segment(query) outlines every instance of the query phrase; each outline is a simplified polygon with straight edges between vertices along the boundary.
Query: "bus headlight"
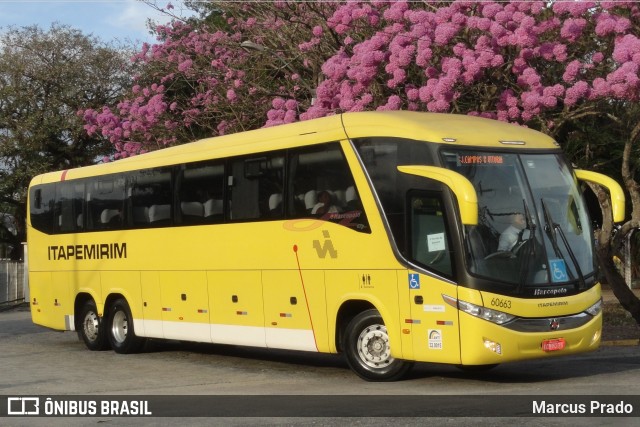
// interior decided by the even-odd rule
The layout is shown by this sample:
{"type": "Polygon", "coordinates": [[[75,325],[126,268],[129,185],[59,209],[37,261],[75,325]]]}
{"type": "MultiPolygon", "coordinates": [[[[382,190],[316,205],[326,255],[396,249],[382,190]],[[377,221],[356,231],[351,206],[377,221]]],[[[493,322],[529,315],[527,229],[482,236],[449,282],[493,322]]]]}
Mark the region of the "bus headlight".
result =
{"type": "Polygon", "coordinates": [[[587,309],[586,308],[585,312],[593,316],[595,316],[599,314],[602,310],[602,298],[597,301],[597,302],[587,309]]]}
{"type": "Polygon", "coordinates": [[[444,300],[451,305],[475,317],[481,318],[490,322],[500,325],[506,324],[517,317],[500,311],[499,311],[476,305],[462,300],[458,300],[449,296],[443,295],[444,300]]]}

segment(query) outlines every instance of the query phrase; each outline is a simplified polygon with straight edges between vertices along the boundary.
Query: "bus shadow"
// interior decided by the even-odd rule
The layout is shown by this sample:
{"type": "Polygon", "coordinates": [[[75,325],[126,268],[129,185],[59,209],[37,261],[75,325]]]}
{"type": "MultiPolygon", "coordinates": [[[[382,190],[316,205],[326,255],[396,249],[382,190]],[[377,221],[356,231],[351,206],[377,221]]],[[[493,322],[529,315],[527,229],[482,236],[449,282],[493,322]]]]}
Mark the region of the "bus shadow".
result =
{"type": "MultiPolygon", "coordinates": [[[[452,365],[429,363],[416,363],[404,379],[406,381],[417,381],[434,378],[452,379],[503,384],[538,383],[611,374],[637,370],[640,364],[640,360],[637,356],[637,347],[627,347],[621,348],[607,347],[589,354],[546,359],[507,363],[486,370],[462,369],[452,365]]],[[[307,369],[311,375],[317,368],[343,370],[347,373],[351,373],[345,360],[342,355],[228,345],[174,341],[149,340],[145,348],[146,353],[163,352],[188,352],[205,356],[209,355],[226,358],[230,366],[235,366],[237,359],[241,359],[251,367],[252,362],[273,364],[275,370],[288,365],[295,366],[296,373],[307,369]]]]}
{"type": "Polygon", "coordinates": [[[417,363],[406,379],[418,380],[427,377],[440,376],[446,378],[472,380],[482,382],[503,384],[540,383],[577,378],[583,378],[634,371],[640,367],[640,360],[637,356],[638,347],[628,347],[623,350],[612,348],[602,348],[595,353],[572,356],[507,363],[485,370],[466,370],[450,365],[439,365],[423,363],[417,363]]]}
{"type": "Polygon", "coordinates": [[[169,340],[149,340],[144,349],[145,353],[180,351],[206,355],[243,359],[247,361],[266,362],[295,365],[301,367],[307,366],[311,368],[332,368],[349,369],[346,363],[341,355],[300,351],[275,349],[219,344],[188,342],[169,340]]]}

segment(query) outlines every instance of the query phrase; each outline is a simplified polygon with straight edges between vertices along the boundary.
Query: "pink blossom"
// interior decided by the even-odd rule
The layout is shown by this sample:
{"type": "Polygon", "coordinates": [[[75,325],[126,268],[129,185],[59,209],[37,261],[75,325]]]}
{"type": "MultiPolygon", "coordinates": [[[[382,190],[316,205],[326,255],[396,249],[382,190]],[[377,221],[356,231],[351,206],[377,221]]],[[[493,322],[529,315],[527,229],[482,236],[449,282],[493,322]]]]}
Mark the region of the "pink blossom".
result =
{"type": "Polygon", "coordinates": [[[288,110],[296,110],[298,106],[298,102],[297,101],[293,99],[290,99],[286,101],[284,107],[288,110]]]}
{"type": "Polygon", "coordinates": [[[294,110],[287,110],[284,115],[283,122],[286,123],[292,123],[296,121],[297,115],[296,111],[294,110]]]}
{"type": "Polygon", "coordinates": [[[569,83],[574,82],[576,78],[582,67],[581,61],[575,60],[567,64],[565,71],[562,77],[565,82],[569,83]]]}
{"type": "Polygon", "coordinates": [[[435,112],[447,112],[451,104],[444,99],[437,99],[439,100],[432,101],[427,104],[427,107],[428,111],[435,112]]]}
{"type": "Polygon", "coordinates": [[[560,36],[572,42],[577,40],[581,36],[582,32],[587,25],[587,21],[581,17],[576,19],[568,19],[564,24],[560,32],[560,36]]]}
{"type": "Polygon", "coordinates": [[[407,2],[403,0],[399,0],[394,2],[391,7],[388,8],[383,14],[384,18],[389,21],[399,21],[403,19],[404,13],[408,10],[408,6],[407,2]]]}
{"type": "Polygon", "coordinates": [[[273,109],[278,110],[282,110],[285,106],[285,100],[279,97],[277,97],[272,101],[272,105],[273,109]]]}
{"type": "Polygon", "coordinates": [[[603,61],[604,59],[604,54],[601,52],[596,52],[592,57],[592,59],[593,63],[597,64],[603,61]]]}
{"type": "Polygon", "coordinates": [[[393,95],[388,98],[387,102],[384,106],[378,107],[378,110],[398,110],[400,109],[402,105],[402,101],[400,97],[396,95],[393,95]]]}
{"type": "Polygon", "coordinates": [[[422,67],[426,67],[429,63],[432,57],[433,53],[433,51],[429,48],[425,46],[421,49],[421,44],[419,41],[418,46],[418,52],[417,52],[415,61],[418,66],[422,67]]]}
{"type": "Polygon", "coordinates": [[[482,8],[482,15],[486,18],[494,18],[497,13],[503,10],[503,6],[499,3],[487,2],[482,8]]]}
{"type": "Polygon", "coordinates": [[[559,2],[554,2],[552,7],[554,12],[557,14],[568,13],[573,17],[577,17],[581,15],[587,11],[595,6],[595,2],[587,1],[561,1],[559,2]]]}
{"type": "Polygon", "coordinates": [[[611,89],[609,83],[605,79],[601,78],[595,78],[592,85],[593,87],[592,94],[596,97],[605,97],[610,95],[611,89]]]}
{"type": "Polygon", "coordinates": [[[194,134],[222,134],[253,127],[269,126],[349,111],[392,109],[469,112],[502,120],[543,126],[558,122],[558,115],[570,113],[578,106],[593,101],[624,100],[637,101],[640,94],[640,37],[632,31],[640,13],[634,3],[486,1],[427,2],[350,0],[345,2],[313,2],[313,11],[308,2],[273,2],[271,14],[266,3],[219,2],[222,18],[231,24],[223,30],[199,22],[163,24],[157,27],[158,43],[144,45],[133,59],[156,74],[144,74],[121,101],[102,109],[87,109],[82,115],[86,131],[112,142],[118,156],[125,157],[166,144],[182,143],[194,134]],[[243,40],[251,40],[276,52],[271,58],[239,47],[243,40]],[[226,110],[231,103],[237,104],[232,113],[226,110]],[[329,16],[325,23],[319,16],[329,16]]]}
{"type": "Polygon", "coordinates": [[[630,20],[624,17],[618,17],[617,21],[616,22],[615,31],[620,34],[630,30],[632,26],[632,24],[630,20]]]}
{"type": "Polygon", "coordinates": [[[530,112],[538,108],[542,101],[542,97],[535,91],[530,91],[528,92],[524,92],[521,97],[523,107],[530,112]]]}
{"type": "Polygon", "coordinates": [[[619,63],[623,63],[628,61],[632,61],[640,64],[640,39],[636,35],[628,34],[615,42],[612,58],[619,63]]]}
{"type": "Polygon", "coordinates": [[[570,106],[574,105],[582,98],[586,97],[588,94],[590,89],[588,83],[584,81],[579,81],[571,87],[566,90],[566,96],[564,101],[565,105],[570,106]]]}
{"type": "Polygon", "coordinates": [[[447,44],[454,36],[458,32],[458,27],[452,24],[442,24],[438,25],[435,31],[435,37],[434,39],[435,43],[442,45],[447,44]]]}
{"type": "Polygon", "coordinates": [[[606,12],[604,12],[596,15],[596,23],[595,32],[597,36],[603,37],[611,33],[615,32],[617,23],[616,19],[613,16],[606,12]]]}
{"type": "Polygon", "coordinates": [[[523,71],[522,75],[518,79],[518,83],[524,86],[532,87],[539,85],[541,81],[540,77],[534,68],[528,68],[523,71]]]}
{"type": "Polygon", "coordinates": [[[411,101],[417,101],[419,98],[419,90],[416,88],[411,88],[406,91],[407,99],[411,101]]]}
{"type": "Polygon", "coordinates": [[[563,44],[556,44],[554,48],[553,49],[553,53],[555,57],[559,62],[563,62],[566,61],[567,57],[567,46],[563,44]]]}
{"type": "Polygon", "coordinates": [[[520,109],[516,106],[512,106],[514,107],[510,107],[507,112],[510,120],[518,120],[519,116],[520,118],[521,113],[520,109]]]}

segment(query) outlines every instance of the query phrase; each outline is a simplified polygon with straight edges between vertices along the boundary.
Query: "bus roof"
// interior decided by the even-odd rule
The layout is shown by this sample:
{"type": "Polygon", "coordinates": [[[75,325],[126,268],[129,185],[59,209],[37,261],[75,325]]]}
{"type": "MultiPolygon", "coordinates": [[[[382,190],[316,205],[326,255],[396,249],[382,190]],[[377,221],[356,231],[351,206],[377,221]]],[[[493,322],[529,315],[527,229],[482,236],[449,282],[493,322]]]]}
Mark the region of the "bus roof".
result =
{"type": "Polygon", "coordinates": [[[102,164],[44,174],[34,179],[31,185],[146,168],[255,153],[353,138],[370,137],[399,137],[460,146],[473,146],[485,148],[505,148],[509,146],[539,149],[558,149],[557,143],[547,135],[524,127],[493,120],[463,115],[400,111],[346,113],[283,125],[209,138],[102,164]]]}
{"type": "Polygon", "coordinates": [[[368,136],[394,136],[440,143],[454,144],[458,146],[466,146],[504,148],[508,144],[530,149],[558,149],[558,144],[550,137],[540,132],[515,124],[473,116],[454,114],[432,113],[401,111],[381,112],[346,113],[342,115],[345,128],[349,138],[356,138],[368,136]]]}

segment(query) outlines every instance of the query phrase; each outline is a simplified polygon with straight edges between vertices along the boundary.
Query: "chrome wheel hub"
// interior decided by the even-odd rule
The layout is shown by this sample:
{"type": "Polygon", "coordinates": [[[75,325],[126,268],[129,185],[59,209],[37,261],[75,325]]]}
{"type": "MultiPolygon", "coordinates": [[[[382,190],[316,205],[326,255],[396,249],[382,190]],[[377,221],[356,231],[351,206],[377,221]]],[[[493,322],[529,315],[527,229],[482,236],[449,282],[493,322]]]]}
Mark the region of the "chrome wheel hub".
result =
{"type": "Polygon", "coordinates": [[[357,345],[358,354],[363,363],[370,368],[380,369],[388,366],[395,360],[391,357],[389,339],[385,325],[371,325],[363,330],[359,335],[357,345]]]}
{"type": "Polygon", "coordinates": [[[95,312],[88,312],[85,316],[83,323],[83,328],[84,334],[90,341],[94,341],[98,338],[99,328],[99,318],[95,312]]]}
{"type": "Polygon", "coordinates": [[[126,315],[123,311],[119,311],[114,314],[112,325],[112,335],[115,340],[119,343],[123,343],[126,339],[128,330],[128,320],[126,315]]]}

